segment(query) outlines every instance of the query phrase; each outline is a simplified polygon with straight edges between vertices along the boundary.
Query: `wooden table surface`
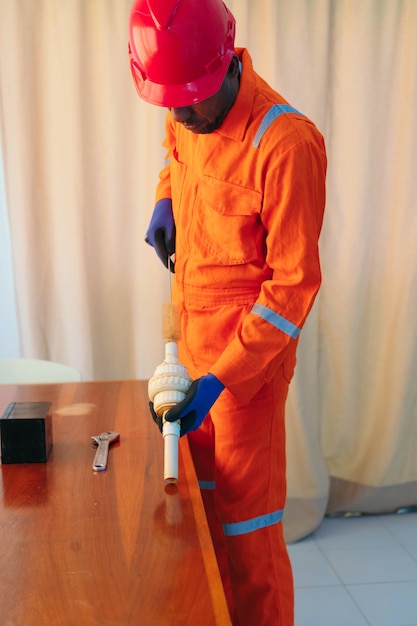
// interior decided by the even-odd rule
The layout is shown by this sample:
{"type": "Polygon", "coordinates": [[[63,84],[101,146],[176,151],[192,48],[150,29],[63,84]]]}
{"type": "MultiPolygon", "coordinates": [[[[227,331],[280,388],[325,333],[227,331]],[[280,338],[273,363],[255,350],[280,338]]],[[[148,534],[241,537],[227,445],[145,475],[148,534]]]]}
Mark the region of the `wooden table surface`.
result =
{"type": "Polygon", "coordinates": [[[215,626],[229,626],[230,621],[197,482],[186,439],[180,441],[179,485],[166,489],[163,479],[163,440],[148,414],[147,385],[145,381],[124,381],[120,382],[92,382],[40,385],[0,385],[0,415],[10,401],[52,401],[53,447],[47,463],[1,465],[0,500],[0,623],[4,626],[215,626]],[[108,430],[120,432],[120,442],[111,445],[106,472],[92,472],[92,466],[95,450],[90,437],[108,430]]]}

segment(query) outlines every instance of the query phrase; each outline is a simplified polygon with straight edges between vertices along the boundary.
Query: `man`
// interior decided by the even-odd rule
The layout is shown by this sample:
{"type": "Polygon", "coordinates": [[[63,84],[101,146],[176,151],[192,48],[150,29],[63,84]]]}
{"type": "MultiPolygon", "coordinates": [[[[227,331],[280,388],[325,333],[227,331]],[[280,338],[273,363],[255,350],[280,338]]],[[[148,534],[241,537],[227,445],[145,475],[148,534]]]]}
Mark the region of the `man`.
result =
{"type": "Polygon", "coordinates": [[[165,265],[175,272],[175,296],[181,312],[180,360],[186,365],[194,381],[185,399],[167,414],[168,421],[181,420],[181,435],[187,432],[233,623],[240,626],[293,626],[293,586],[291,568],[283,538],[281,521],[285,502],[285,440],[284,407],[294,367],[298,335],[311,308],[321,281],[318,246],[325,200],[326,155],[322,137],[313,124],[291,106],[254,72],[248,51],[234,48],[235,20],[221,0],[136,0],[131,10],[129,51],[133,78],[139,94],[145,101],[168,108],[165,143],[169,162],[161,172],[147,238],[165,265]]]}

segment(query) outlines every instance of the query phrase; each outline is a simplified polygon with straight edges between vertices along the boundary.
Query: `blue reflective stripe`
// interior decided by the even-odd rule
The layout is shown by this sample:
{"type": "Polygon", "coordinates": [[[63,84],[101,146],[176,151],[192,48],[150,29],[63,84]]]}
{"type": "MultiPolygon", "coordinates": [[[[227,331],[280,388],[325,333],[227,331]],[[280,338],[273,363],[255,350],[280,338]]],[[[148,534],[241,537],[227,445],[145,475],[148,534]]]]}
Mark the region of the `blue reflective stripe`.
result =
{"type": "Polygon", "coordinates": [[[244,521],[235,523],[223,524],[223,528],[225,536],[234,536],[241,535],[253,532],[259,529],[267,527],[276,524],[282,520],[283,514],[283,510],[279,510],[274,512],[244,521]]]}
{"type": "Polygon", "coordinates": [[[272,123],[279,115],[287,113],[295,113],[304,117],[305,116],[292,106],[285,104],[279,104],[273,105],[265,115],[257,132],[254,139],[253,144],[254,147],[258,148],[261,140],[264,134],[272,123]]]}
{"type": "Polygon", "coordinates": [[[295,339],[302,329],[298,327],[285,318],[275,312],[267,307],[263,305],[255,303],[252,308],[251,313],[259,316],[272,325],[291,337],[295,339]]]}
{"type": "Polygon", "coordinates": [[[214,490],[215,488],[215,482],[213,481],[198,481],[199,486],[201,490],[214,490]]]}

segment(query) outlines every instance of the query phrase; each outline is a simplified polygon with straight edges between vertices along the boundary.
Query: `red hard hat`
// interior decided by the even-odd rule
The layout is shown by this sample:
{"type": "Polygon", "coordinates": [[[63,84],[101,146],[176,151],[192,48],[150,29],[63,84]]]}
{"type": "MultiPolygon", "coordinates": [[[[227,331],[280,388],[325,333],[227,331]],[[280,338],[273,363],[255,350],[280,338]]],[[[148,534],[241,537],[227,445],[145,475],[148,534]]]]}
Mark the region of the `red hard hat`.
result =
{"type": "Polygon", "coordinates": [[[219,90],[225,77],[234,52],[235,20],[232,14],[221,0],[135,0],[131,10],[129,24],[129,51],[132,74],[139,96],[150,103],[170,108],[177,108],[194,104],[211,96],[219,90]]]}

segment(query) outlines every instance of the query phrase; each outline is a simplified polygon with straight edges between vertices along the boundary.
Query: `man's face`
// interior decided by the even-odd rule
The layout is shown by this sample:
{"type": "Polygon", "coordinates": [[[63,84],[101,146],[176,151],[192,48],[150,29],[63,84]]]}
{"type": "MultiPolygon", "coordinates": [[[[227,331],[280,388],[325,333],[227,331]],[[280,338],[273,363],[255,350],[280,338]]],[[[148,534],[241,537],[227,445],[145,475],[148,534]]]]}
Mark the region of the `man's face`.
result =
{"type": "Polygon", "coordinates": [[[198,134],[207,134],[212,132],[217,129],[221,125],[234,102],[239,88],[239,82],[238,59],[234,57],[220,89],[214,95],[203,101],[194,105],[183,107],[169,109],[174,120],[175,121],[182,124],[186,129],[198,134]]]}

